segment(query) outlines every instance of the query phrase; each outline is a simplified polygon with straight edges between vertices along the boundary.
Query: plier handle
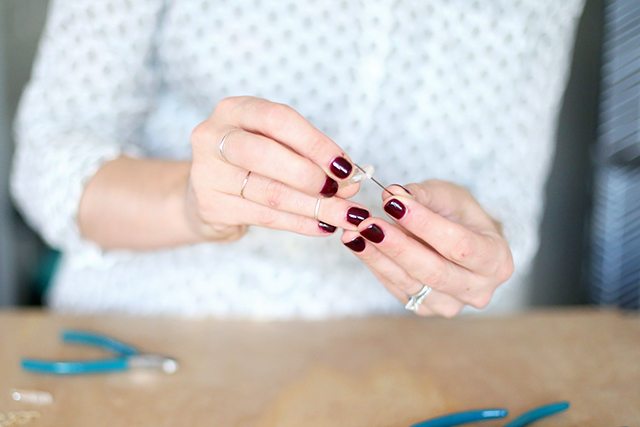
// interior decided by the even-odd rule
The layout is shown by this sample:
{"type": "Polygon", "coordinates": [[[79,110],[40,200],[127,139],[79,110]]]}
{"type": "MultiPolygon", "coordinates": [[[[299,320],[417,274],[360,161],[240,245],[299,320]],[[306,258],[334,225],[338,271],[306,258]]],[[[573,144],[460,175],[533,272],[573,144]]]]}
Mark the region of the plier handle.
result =
{"type": "MultiPolygon", "coordinates": [[[[508,416],[508,409],[500,408],[493,408],[489,409],[474,410],[449,414],[420,422],[410,427],[452,427],[470,423],[504,418],[508,416]]],[[[522,427],[527,426],[541,419],[565,411],[570,407],[569,402],[565,401],[561,401],[534,408],[522,414],[503,427],[522,427]]]]}
{"type": "Polygon", "coordinates": [[[63,330],[61,337],[63,342],[101,348],[115,354],[116,357],[93,360],[49,360],[22,358],[21,365],[23,369],[30,372],[59,375],[71,375],[114,372],[125,371],[131,368],[144,368],[159,369],[166,373],[172,373],[177,370],[178,364],[176,360],[166,356],[142,353],[134,347],[107,336],[87,331],[71,330],[63,330]]]}

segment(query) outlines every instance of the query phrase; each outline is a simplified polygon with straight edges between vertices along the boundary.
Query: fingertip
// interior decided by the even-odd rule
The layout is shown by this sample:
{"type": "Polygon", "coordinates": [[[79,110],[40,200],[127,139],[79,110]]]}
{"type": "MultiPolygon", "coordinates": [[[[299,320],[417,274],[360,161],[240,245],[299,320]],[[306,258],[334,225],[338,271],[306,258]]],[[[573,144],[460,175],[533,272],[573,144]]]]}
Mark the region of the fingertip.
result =
{"type": "Polygon", "coordinates": [[[343,232],[341,238],[342,243],[345,244],[353,240],[358,237],[359,237],[359,233],[357,231],[347,230],[343,230],[343,232]]]}
{"type": "Polygon", "coordinates": [[[360,183],[346,182],[339,183],[339,188],[337,192],[338,197],[345,198],[343,199],[348,199],[354,196],[359,192],[361,187],[360,183]]]}
{"type": "Polygon", "coordinates": [[[344,154],[336,157],[330,162],[329,169],[333,175],[340,180],[344,180],[348,179],[353,172],[355,168],[353,162],[347,158],[344,154]]]}
{"type": "Polygon", "coordinates": [[[383,222],[378,219],[380,218],[370,217],[361,222],[357,227],[358,233],[360,233],[364,230],[366,229],[373,224],[383,222]]]}
{"type": "Polygon", "coordinates": [[[330,235],[334,233],[336,231],[337,227],[333,225],[326,223],[322,221],[318,221],[318,227],[321,231],[323,235],[330,235]]]}
{"type": "Polygon", "coordinates": [[[360,236],[358,236],[354,238],[343,243],[346,247],[353,251],[353,252],[360,253],[364,251],[366,247],[366,243],[364,238],[360,236]]]}
{"type": "Polygon", "coordinates": [[[381,195],[383,200],[395,196],[402,196],[414,199],[413,193],[407,188],[399,184],[392,184],[382,191],[381,195]]]}
{"type": "Polygon", "coordinates": [[[367,240],[376,244],[380,243],[384,240],[385,236],[385,232],[382,225],[385,221],[378,220],[370,218],[362,223],[358,226],[359,234],[367,240]]]}
{"type": "Polygon", "coordinates": [[[409,198],[398,196],[393,196],[383,201],[383,208],[386,214],[390,216],[397,221],[401,220],[405,216],[408,211],[407,202],[409,198]]]}

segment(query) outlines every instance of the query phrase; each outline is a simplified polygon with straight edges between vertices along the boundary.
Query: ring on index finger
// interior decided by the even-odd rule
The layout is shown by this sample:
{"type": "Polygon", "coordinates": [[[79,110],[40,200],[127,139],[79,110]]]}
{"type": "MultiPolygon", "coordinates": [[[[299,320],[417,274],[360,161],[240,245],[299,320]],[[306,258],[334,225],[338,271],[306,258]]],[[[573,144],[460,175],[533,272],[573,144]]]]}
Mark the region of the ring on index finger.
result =
{"type": "Polygon", "coordinates": [[[227,141],[229,135],[235,131],[240,130],[236,128],[233,128],[225,133],[220,140],[218,144],[218,148],[220,157],[223,160],[228,163],[230,163],[228,159],[226,157],[224,151],[224,146],[227,141]]]}

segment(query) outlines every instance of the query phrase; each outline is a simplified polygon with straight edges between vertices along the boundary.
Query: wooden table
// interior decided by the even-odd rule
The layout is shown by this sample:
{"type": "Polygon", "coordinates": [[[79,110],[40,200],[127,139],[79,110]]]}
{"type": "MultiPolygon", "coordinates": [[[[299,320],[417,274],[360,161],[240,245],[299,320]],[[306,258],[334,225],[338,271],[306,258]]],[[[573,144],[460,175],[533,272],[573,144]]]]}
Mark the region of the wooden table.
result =
{"type": "MultiPolygon", "coordinates": [[[[573,404],[569,411],[535,426],[640,426],[640,316],[611,312],[581,311],[537,312],[511,317],[438,320],[409,317],[309,322],[245,322],[196,319],[109,317],[70,317],[35,311],[0,312],[0,412],[38,410],[42,415],[28,426],[402,426],[443,413],[483,407],[507,407],[514,415],[536,405],[566,399],[573,404]],[[91,358],[105,356],[102,351],[60,344],[59,333],[62,328],[84,328],[108,334],[150,351],[169,354],[181,360],[180,370],[173,375],[144,371],[90,376],[56,377],[22,372],[18,365],[22,356],[46,358],[91,358]],[[36,407],[12,401],[8,392],[12,387],[50,391],[56,399],[52,405],[36,407]]],[[[487,423],[483,426],[497,426],[505,423],[487,423]]]]}

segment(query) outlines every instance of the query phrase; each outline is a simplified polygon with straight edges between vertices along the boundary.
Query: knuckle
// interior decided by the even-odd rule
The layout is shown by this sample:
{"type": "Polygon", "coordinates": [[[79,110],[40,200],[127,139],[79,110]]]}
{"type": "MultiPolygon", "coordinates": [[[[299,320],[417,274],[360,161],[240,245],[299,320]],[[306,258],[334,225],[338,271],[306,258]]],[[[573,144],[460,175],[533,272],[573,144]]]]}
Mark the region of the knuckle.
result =
{"type": "Polygon", "coordinates": [[[420,275],[419,280],[423,283],[428,285],[435,289],[441,289],[446,282],[448,276],[447,271],[446,264],[442,263],[439,265],[434,265],[427,268],[427,270],[420,275]]]}
{"type": "Polygon", "coordinates": [[[506,282],[513,274],[515,269],[513,258],[511,252],[507,247],[506,252],[506,259],[501,262],[497,270],[496,276],[500,283],[506,282]]]}
{"type": "Polygon", "coordinates": [[[481,292],[475,295],[470,298],[469,305],[477,309],[483,309],[487,307],[492,299],[493,293],[492,291],[488,292],[481,292]]]}
{"type": "Polygon", "coordinates": [[[278,181],[272,180],[268,182],[265,188],[265,203],[269,208],[277,209],[281,206],[285,196],[286,189],[284,184],[278,181]]]}
{"type": "Polygon", "coordinates": [[[220,100],[216,106],[214,110],[214,115],[219,114],[224,114],[232,110],[240,104],[247,97],[232,96],[230,97],[226,97],[220,100]]]}
{"type": "Polygon", "coordinates": [[[270,129],[277,130],[287,126],[288,120],[294,110],[290,107],[284,104],[277,103],[265,102],[260,108],[266,126],[270,129]]]}
{"type": "Polygon", "coordinates": [[[207,121],[203,121],[194,127],[191,133],[190,142],[195,146],[200,144],[211,139],[212,137],[212,131],[207,121]]]}
{"type": "Polygon", "coordinates": [[[507,241],[500,243],[500,247],[498,250],[499,255],[495,256],[490,265],[489,273],[488,277],[500,284],[505,282],[513,275],[515,267],[512,254],[508,245],[507,241]]]}
{"type": "Polygon", "coordinates": [[[460,237],[453,246],[450,255],[453,261],[460,263],[465,261],[471,257],[475,256],[474,249],[474,240],[470,235],[465,235],[460,237]]]}

